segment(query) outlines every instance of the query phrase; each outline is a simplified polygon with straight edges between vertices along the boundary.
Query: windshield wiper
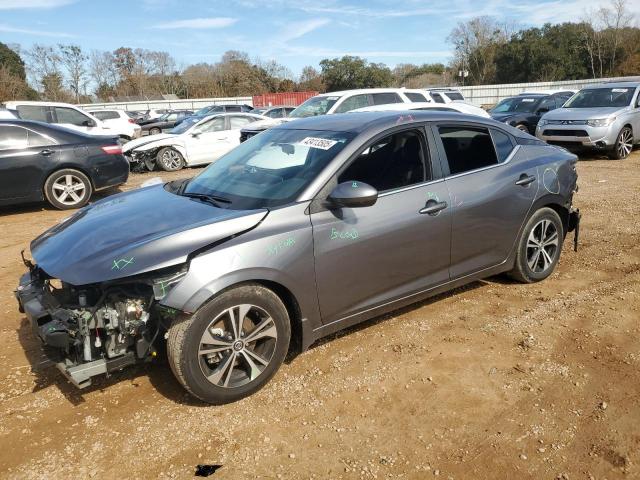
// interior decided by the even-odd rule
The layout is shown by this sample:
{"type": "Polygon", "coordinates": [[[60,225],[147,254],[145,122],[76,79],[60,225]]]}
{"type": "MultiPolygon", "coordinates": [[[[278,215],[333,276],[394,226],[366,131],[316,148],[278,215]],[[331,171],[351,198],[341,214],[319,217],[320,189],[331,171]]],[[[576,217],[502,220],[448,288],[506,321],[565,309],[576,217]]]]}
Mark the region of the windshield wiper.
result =
{"type": "Polygon", "coordinates": [[[182,193],[181,195],[189,198],[193,198],[201,200],[211,204],[216,207],[220,208],[224,208],[221,204],[232,204],[231,200],[227,199],[227,198],[214,195],[205,194],[201,193],[182,193]]]}

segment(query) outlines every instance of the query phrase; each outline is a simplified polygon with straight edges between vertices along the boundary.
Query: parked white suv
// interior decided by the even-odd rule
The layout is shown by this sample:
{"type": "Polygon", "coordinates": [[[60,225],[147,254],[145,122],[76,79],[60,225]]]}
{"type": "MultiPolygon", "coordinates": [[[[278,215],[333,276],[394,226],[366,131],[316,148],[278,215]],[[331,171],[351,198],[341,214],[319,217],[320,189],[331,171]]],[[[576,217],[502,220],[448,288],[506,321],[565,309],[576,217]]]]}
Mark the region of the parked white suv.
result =
{"type": "Polygon", "coordinates": [[[123,137],[128,137],[127,132],[111,128],[90,114],[73,105],[65,103],[26,101],[11,101],[4,104],[6,108],[15,112],[20,119],[44,122],[45,123],[56,124],[70,129],[82,132],[92,135],[109,135],[123,137]]]}
{"type": "Polygon", "coordinates": [[[398,103],[425,102],[430,101],[423,90],[398,88],[377,88],[373,89],[365,89],[341,91],[317,95],[309,99],[292,111],[287,120],[328,114],[345,113],[357,109],[371,106],[398,103]]]}
{"type": "Polygon", "coordinates": [[[88,110],[89,113],[101,121],[112,130],[120,132],[124,132],[126,137],[131,140],[140,137],[142,130],[140,126],[136,124],[135,120],[128,115],[124,110],[114,109],[101,109],[99,110],[88,110]]]}
{"type": "Polygon", "coordinates": [[[429,88],[425,89],[428,95],[430,95],[431,100],[437,103],[450,103],[454,101],[464,101],[465,99],[461,92],[459,90],[452,88],[429,88]]]}

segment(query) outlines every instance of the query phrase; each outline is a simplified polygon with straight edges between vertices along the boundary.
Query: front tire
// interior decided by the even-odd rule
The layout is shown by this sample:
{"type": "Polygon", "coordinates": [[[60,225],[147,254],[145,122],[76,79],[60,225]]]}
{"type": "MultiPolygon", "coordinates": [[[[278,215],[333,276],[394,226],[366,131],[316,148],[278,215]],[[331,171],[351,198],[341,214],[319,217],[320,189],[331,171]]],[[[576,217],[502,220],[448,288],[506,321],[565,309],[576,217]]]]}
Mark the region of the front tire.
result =
{"type": "Polygon", "coordinates": [[[545,207],[536,211],[527,222],[520,236],[518,243],[514,268],[508,273],[512,278],[523,283],[533,283],[543,280],[553,273],[560,257],[564,236],[563,224],[557,212],[550,208],[545,207]]]}
{"type": "Polygon", "coordinates": [[[185,163],[183,158],[181,154],[175,149],[171,147],[165,147],[158,151],[156,158],[156,163],[162,170],[167,171],[177,171],[183,168],[185,163]]]}
{"type": "Polygon", "coordinates": [[[156,127],[154,127],[149,129],[149,135],[161,134],[161,129],[156,127]]]}
{"type": "Polygon", "coordinates": [[[516,128],[521,131],[528,133],[530,133],[528,126],[525,124],[520,123],[520,124],[515,125],[515,129],[516,128]]]}
{"type": "Polygon", "coordinates": [[[44,193],[47,200],[53,207],[61,210],[65,210],[79,208],[85,205],[89,200],[92,194],[93,190],[91,182],[85,174],[75,169],[62,169],[51,174],[47,179],[44,186],[44,193]]]}
{"type": "Polygon", "coordinates": [[[271,379],[283,362],[288,350],[291,333],[291,328],[287,310],[278,296],[270,290],[259,285],[244,285],[225,292],[201,307],[193,316],[174,322],[168,330],[167,352],[171,369],[178,380],[189,393],[206,402],[219,405],[237,401],[258,391],[271,379]]]}
{"type": "Polygon", "coordinates": [[[634,141],[633,137],[633,133],[630,127],[623,127],[620,132],[617,138],[613,149],[609,155],[610,159],[621,160],[627,158],[630,154],[633,148],[634,141]]]}

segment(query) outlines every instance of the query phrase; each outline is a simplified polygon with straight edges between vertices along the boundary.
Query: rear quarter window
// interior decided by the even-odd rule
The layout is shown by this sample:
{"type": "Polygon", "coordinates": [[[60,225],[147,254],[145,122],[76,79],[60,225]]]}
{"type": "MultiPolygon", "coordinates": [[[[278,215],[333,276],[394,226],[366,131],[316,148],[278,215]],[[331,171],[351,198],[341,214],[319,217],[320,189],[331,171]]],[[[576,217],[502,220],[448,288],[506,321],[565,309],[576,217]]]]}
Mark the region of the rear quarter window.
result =
{"type": "Polygon", "coordinates": [[[511,137],[505,133],[501,131],[496,129],[492,129],[491,133],[497,154],[498,160],[501,163],[505,162],[515,147],[514,148],[514,143],[511,137]]]}
{"type": "Polygon", "coordinates": [[[438,127],[438,131],[446,156],[451,176],[459,174],[499,164],[498,163],[496,152],[489,130],[483,127],[475,127],[462,126],[442,126],[438,127]]]}
{"type": "Polygon", "coordinates": [[[386,93],[376,93],[372,94],[373,102],[374,105],[380,105],[398,103],[402,103],[402,100],[398,94],[391,92],[386,93]]]}
{"type": "Polygon", "coordinates": [[[48,122],[47,115],[47,107],[43,106],[33,105],[17,105],[17,112],[21,119],[37,121],[48,122]]]}
{"type": "Polygon", "coordinates": [[[423,95],[419,93],[411,92],[406,92],[405,94],[407,98],[413,102],[428,102],[429,100],[423,95]]]}

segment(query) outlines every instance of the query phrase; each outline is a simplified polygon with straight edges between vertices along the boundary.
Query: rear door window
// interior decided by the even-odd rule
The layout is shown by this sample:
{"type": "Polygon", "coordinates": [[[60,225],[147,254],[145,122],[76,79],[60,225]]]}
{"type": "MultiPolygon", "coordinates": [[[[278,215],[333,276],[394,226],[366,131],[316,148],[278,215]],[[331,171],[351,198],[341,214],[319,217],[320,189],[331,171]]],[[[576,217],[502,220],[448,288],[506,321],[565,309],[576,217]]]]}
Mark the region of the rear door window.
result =
{"type": "Polygon", "coordinates": [[[37,121],[48,122],[47,113],[47,106],[29,105],[17,105],[17,111],[21,119],[37,121]]]}
{"type": "Polygon", "coordinates": [[[391,92],[386,93],[376,93],[372,94],[373,104],[376,105],[380,105],[398,103],[402,103],[402,100],[398,94],[391,92]]]}
{"type": "Polygon", "coordinates": [[[428,99],[423,95],[419,93],[413,92],[406,92],[405,94],[407,98],[413,102],[428,102],[428,99]]]}
{"type": "Polygon", "coordinates": [[[64,124],[71,124],[77,126],[85,126],[85,122],[89,121],[91,119],[89,117],[74,109],[65,107],[54,107],[55,112],[57,121],[53,123],[64,124]]]}
{"type": "Polygon", "coordinates": [[[431,95],[433,99],[436,103],[445,103],[444,99],[442,97],[439,93],[431,93],[431,95]]]}
{"type": "Polygon", "coordinates": [[[28,137],[27,130],[20,127],[8,125],[0,126],[0,150],[24,149],[28,147],[28,137]]]}
{"type": "Polygon", "coordinates": [[[229,117],[229,121],[230,129],[240,129],[244,127],[246,125],[253,122],[253,118],[245,116],[235,116],[235,115],[229,117]]]}
{"type": "Polygon", "coordinates": [[[358,95],[354,95],[345,99],[340,105],[336,108],[335,113],[343,113],[351,111],[356,109],[365,107],[369,106],[369,94],[360,94],[358,95]]]}
{"type": "Polygon", "coordinates": [[[458,92],[446,92],[445,94],[449,99],[453,101],[460,100],[464,100],[464,98],[462,94],[458,92]]]}
{"type": "Polygon", "coordinates": [[[487,128],[479,127],[457,126],[440,126],[438,129],[439,136],[443,146],[451,175],[454,175],[479,169],[498,164],[498,160],[491,136],[487,128]]]}

